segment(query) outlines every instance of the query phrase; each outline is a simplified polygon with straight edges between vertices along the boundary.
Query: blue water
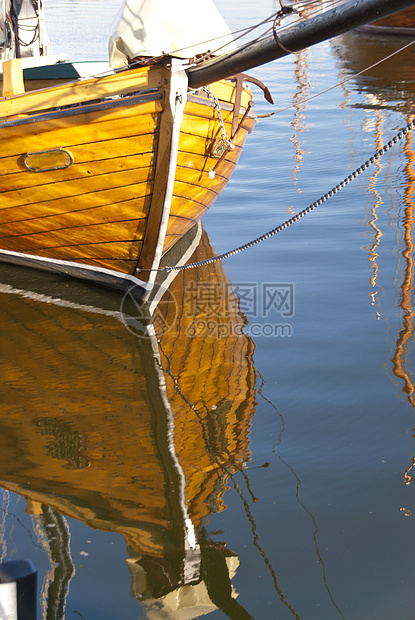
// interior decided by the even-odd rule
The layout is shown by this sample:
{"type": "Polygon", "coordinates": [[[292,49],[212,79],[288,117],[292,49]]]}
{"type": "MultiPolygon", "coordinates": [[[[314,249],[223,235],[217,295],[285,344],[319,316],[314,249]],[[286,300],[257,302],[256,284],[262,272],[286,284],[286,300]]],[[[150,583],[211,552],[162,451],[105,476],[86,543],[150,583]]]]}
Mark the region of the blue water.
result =
{"type": "MultiPolygon", "coordinates": [[[[413,387],[412,282],[410,249],[414,154],[411,134],[340,192],[309,215],[268,240],[226,261],[223,267],[236,292],[246,287],[261,300],[262,285],[293,287],[293,315],[284,316],[274,308],[265,314],[248,307],[246,330],[254,345],[255,409],[249,435],[250,457],[245,470],[253,496],[241,472],[227,480],[223,511],[211,513],[205,526],[211,541],[223,541],[238,557],[239,565],[231,581],[239,603],[256,620],[299,618],[306,620],[373,620],[413,620],[415,571],[413,561],[415,504],[413,484],[405,484],[404,474],[415,456],[413,387]],[[270,334],[276,324],[290,326],[287,335],[270,334]],[[398,372],[392,360],[400,359],[398,372]]],[[[213,247],[221,253],[248,242],[304,209],[350,174],[409,121],[415,90],[411,70],[415,54],[411,48],[361,77],[344,81],[367,65],[408,43],[408,39],[372,39],[356,34],[259,68],[251,72],[269,86],[276,102],[273,108],[255,90],[256,114],[276,113],[260,120],[247,143],[233,178],[203,222],[213,247]],[[297,102],[326,90],[331,90],[306,102],[297,102]]],[[[67,517],[73,563],[76,568],[66,600],[66,619],[195,618],[203,615],[146,613],[130,591],[130,578],[125,560],[129,552],[121,534],[92,529],[78,519],[67,517]]],[[[113,2],[49,2],[45,3],[53,52],[65,51],[73,58],[105,58],[107,34],[117,9],[113,2]],[[91,31],[91,15],[99,14],[91,31]]],[[[43,581],[51,560],[36,539],[23,497],[5,490],[0,495],[1,560],[31,556],[43,581]]],[[[233,30],[257,21],[275,9],[270,0],[253,3],[219,1],[218,5],[233,30]]],[[[15,386],[8,380],[2,389],[13,398],[15,386]]],[[[213,620],[228,616],[217,609],[207,615],[213,620]]],[[[108,412],[111,407],[111,388],[103,399],[108,412]]],[[[25,400],[30,410],[32,394],[29,389],[25,400]]],[[[54,396],[59,404],[61,387],[57,385],[54,396]]],[[[4,351],[10,346],[5,326],[4,351]]],[[[125,329],[120,323],[113,332],[120,335],[125,329]]],[[[46,352],[61,343],[45,343],[46,352]]],[[[244,618],[240,610],[230,617],[244,618]]]]}

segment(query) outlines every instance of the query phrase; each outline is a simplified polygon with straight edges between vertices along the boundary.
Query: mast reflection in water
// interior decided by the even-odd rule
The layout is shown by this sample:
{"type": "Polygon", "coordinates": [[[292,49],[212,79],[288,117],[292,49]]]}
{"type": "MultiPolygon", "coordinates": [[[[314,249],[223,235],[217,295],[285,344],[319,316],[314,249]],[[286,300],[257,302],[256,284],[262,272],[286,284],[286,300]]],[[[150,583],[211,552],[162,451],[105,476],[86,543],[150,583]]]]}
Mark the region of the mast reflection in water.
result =
{"type": "MultiPolygon", "coordinates": [[[[28,512],[34,516],[37,532],[50,556],[50,569],[43,585],[43,617],[57,619],[65,616],[65,598],[75,573],[70,551],[68,517],[81,521],[91,527],[121,534],[126,541],[133,596],[138,599],[149,618],[192,618],[219,608],[231,617],[250,617],[238,603],[230,582],[238,564],[237,556],[223,544],[210,542],[205,530],[210,514],[225,509],[224,499],[228,479],[250,459],[249,432],[255,409],[253,343],[242,331],[246,322],[220,263],[181,272],[172,281],[166,298],[148,308],[159,319],[154,323],[127,298],[120,309],[120,297],[73,283],[37,274],[36,287],[31,273],[1,265],[1,325],[8,325],[9,335],[15,344],[13,351],[1,352],[1,372],[9,384],[0,420],[0,486],[25,498],[28,512]],[[194,338],[194,321],[212,319],[213,300],[205,295],[219,288],[222,294],[213,319],[228,327],[227,335],[218,338],[216,333],[194,338]],[[23,277],[30,278],[30,287],[22,288],[23,277]],[[141,334],[137,325],[148,322],[141,334]]],[[[197,247],[193,260],[209,258],[213,251],[205,232],[198,229],[191,240],[197,247]]]]}
{"type": "MultiPolygon", "coordinates": [[[[415,120],[412,112],[415,93],[415,82],[413,78],[413,51],[411,46],[415,32],[414,23],[415,9],[410,9],[394,19],[382,20],[375,28],[369,27],[362,32],[348,33],[335,40],[334,46],[345,67],[354,74],[354,81],[366,99],[365,107],[373,109],[376,121],[375,136],[375,149],[380,149],[384,143],[383,129],[387,121],[386,110],[401,111],[407,124],[415,120]],[[399,50],[397,62],[385,62],[377,64],[381,59],[392,55],[399,50]]],[[[409,130],[402,149],[405,156],[405,186],[403,192],[403,211],[395,208],[395,218],[387,223],[393,227],[394,238],[399,239],[399,251],[403,264],[398,259],[394,281],[400,292],[395,305],[401,309],[400,326],[397,332],[390,360],[393,381],[397,390],[405,395],[411,406],[415,409],[415,395],[414,372],[411,368],[411,352],[414,342],[414,327],[413,322],[415,314],[413,303],[414,250],[413,233],[415,217],[413,196],[415,176],[414,169],[415,155],[413,147],[413,132],[409,130]]],[[[369,186],[375,198],[375,203],[370,211],[371,217],[369,224],[375,234],[368,259],[372,262],[371,295],[372,305],[378,305],[378,319],[383,316],[381,301],[377,299],[378,293],[379,260],[382,254],[382,224],[377,212],[382,203],[382,187],[377,187],[377,177],[382,170],[382,161],[378,161],[369,186]]],[[[409,485],[413,480],[412,470],[415,465],[415,455],[403,475],[405,484],[409,485]]],[[[412,513],[405,508],[401,508],[408,517],[412,513]]],[[[390,189],[386,183],[386,192],[390,189]]]]}

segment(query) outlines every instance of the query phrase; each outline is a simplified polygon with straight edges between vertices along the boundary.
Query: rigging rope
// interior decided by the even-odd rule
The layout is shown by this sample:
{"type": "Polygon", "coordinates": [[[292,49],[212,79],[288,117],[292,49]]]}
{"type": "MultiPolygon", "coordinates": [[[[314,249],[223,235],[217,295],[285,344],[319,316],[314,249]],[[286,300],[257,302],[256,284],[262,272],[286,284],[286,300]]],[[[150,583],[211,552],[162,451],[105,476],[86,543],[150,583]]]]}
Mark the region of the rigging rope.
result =
{"type": "Polygon", "coordinates": [[[415,128],[415,121],[411,121],[406,127],[401,130],[372,156],[343,180],[322,196],[297,214],[266,233],[247,243],[232,250],[205,260],[178,266],[170,266],[154,269],[140,269],[141,272],[148,271],[181,271],[209,264],[226,259],[250,248],[271,237],[296,222],[332,197],[357,177],[365,170],[378,160],[391,148],[397,143],[406,135],[415,128]]]}
{"type": "MultiPolygon", "coordinates": [[[[206,260],[179,266],[169,266],[160,268],[138,269],[139,272],[157,271],[180,271],[205,265],[222,260],[246,250],[271,237],[290,225],[294,223],[326,201],[352,181],[368,167],[377,160],[406,134],[415,127],[415,122],[411,122],[404,129],[400,131],[386,144],[369,159],[352,173],[320,198],[291,218],[263,235],[247,243],[232,250],[206,260]]],[[[304,10],[316,7],[315,13],[322,13],[328,8],[321,4],[321,0],[298,0],[285,5],[283,0],[279,0],[281,9],[252,27],[233,32],[232,35],[238,35],[234,40],[240,39],[257,28],[268,23],[273,24],[270,28],[256,38],[243,45],[240,49],[262,39],[271,32],[276,36],[284,27],[281,22],[286,15],[296,15],[300,20],[304,19],[304,10]]],[[[258,116],[258,118],[267,118],[315,98],[336,88],[359,76],[394,56],[414,44],[415,40],[411,42],[384,58],[361,71],[337,83],[333,86],[323,91],[274,112],[258,116]]],[[[346,0],[334,0],[330,3],[330,7],[341,5],[346,0]]],[[[208,54],[217,53],[223,46],[208,54]]],[[[202,54],[198,59],[198,64],[204,58],[202,54]]],[[[207,95],[211,96],[210,90],[206,89],[207,95]]],[[[287,50],[288,53],[294,53],[287,50]]]]}
{"type": "MultiPolygon", "coordinates": [[[[278,29],[278,33],[282,32],[293,24],[293,19],[286,24],[281,23],[283,17],[290,15],[297,21],[303,21],[312,16],[322,13],[339,5],[343,4],[346,0],[331,0],[330,4],[322,3],[321,0],[303,0],[286,3],[279,0],[280,5],[280,9],[252,26],[230,32],[235,43],[262,26],[269,24],[269,27],[263,32],[239,47],[239,51],[251,45],[260,41],[274,32],[277,25],[278,29]]],[[[227,35],[199,42],[207,45],[216,41],[218,46],[207,53],[198,56],[196,64],[208,59],[213,55],[217,55],[225,47],[230,44],[227,35]],[[221,43],[224,38],[225,42],[221,43]]],[[[185,47],[169,51],[170,56],[180,53],[185,47]]]]}

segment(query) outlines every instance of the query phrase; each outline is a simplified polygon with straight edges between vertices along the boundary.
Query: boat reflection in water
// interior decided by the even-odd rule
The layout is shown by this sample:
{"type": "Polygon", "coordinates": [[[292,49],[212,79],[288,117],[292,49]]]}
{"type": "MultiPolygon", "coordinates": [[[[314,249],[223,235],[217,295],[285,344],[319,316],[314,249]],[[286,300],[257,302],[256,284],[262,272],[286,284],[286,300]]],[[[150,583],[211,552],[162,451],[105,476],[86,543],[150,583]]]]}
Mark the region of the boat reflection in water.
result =
{"type": "MultiPolygon", "coordinates": [[[[378,319],[383,313],[378,293],[382,287],[378,281],[380,277],[379,260],[389,243],[382,238],[389,230],[393,236],[392,252],[398,256],[394,280],[398,293],[395,306],[400,309],[399,324],[388,364],[397,393],[402,393],[415,411],[415,374],[411,355],[414,344],[414,322],[415,312],[413,307],[414,241],[415,204],[413,199],[415,176],[414,170],[415,154],[413,143],[413,131],[409,131],[404,139],[402,147],[405,157],[405,185],[402,189],[402,203],[395,203],[393,182],[387,178],[383,186],[378,178],[383,168],[382,160],[377,161],[371,179],[370,188],[375,199],[370,211],[369,225],[373,232],[373,241],[370,247],[369,258],[372,268],[370,297],[373,305],[378,307],[378,319]],[[386,222],[384,212],[379,210],[388,196],[393,198],[392,207],[388,209],[386,222]]],[[[353,80],[361,93],[365,94],[365,108],[373,110],[375,133],[374,151],[380,149],[391,136],[391,111],[401,113],[401,127],[414,121],[413,106],[415,95],[415,81],[413,77],[413,48],[406,45],[413,40],[400,35],[407,35],[415,32],[415,10],[411,9],[397,15],[395,19],[385,20],[374,28],[365,28],[365,35],[361,32],[348,33],[335,40],[334,45],[344,65],[354,76],[353,80]],[[402,49],[395,58],[377,65],[380,60],[402,49]],[[371,67],[361,75],[356,75],[368,67],[371,67]]],[[[413,469],[415,465],[414,456],[403,475],[405,485],[413,481],[413,469]]],[[[398,131],[394,126],[393,133],[398,131]]]]}
{"type": "MultiPolygon", "coordinates": [[[[143,309],[126,297],[120,309],[121,297],[72,282],[3,265],[0,274],[2,300],[0,324],[8,327],[2,339],[1,374],[7,384],[0,420],[0,486],[23,497],[39,528],[48,539],[51,567],[43,585],[44,617],[64,618],[65,598],[74,570],[68,545],[67,516],[94,528],[122,534],[127,544],[133,593],[150,618],[194,618],[218,608],[231,617],[250,618],[237,601],[230,582],[238,564],[237,556],[224,545],[209,541],[204,529],[211,514],[225,509],[224,496],[227,482],[250,458],[249,439],[250,425],[255,409],[253,343],[242,331],[246,321],[220,262],[177,273],[170,286],[168,295],[150,308],[157,319],[151,325],[143,309]],[[200,338],[201,322],[211,328],[200,338]],[[212,323],[222,326],[219,336],[212,323]],[[21,284],[26,277],[31,286],[21,284]]],[[[192,232],[197,247],[192,260],[206,259],[214,253],[205,232],[199,228],[192,232]]]]}
{"type": "Polygon", "coordinates": [[[353,31],[332,39],[332,44],[347,74],[353,76],[353,82],[361,93],[367,94],[365,107],[375,109],[379,108],[392,110],[399,112],[410,113],[415,95],[415,83],[413,71],[413,46],[409,45],[413,38],[390,36],[381,36],[358,31],[353,31]],[[381,61],[403,48],[397,55],[381,63],[381,61]]]}

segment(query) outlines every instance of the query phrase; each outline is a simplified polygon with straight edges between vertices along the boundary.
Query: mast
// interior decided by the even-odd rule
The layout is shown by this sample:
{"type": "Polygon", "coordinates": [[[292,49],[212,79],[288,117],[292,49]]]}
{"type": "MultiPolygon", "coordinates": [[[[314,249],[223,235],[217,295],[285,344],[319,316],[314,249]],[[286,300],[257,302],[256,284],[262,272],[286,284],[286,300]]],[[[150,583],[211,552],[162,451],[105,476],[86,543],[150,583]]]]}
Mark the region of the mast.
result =
{"type": "Polygon", "coordinates": [[[415,0],[349,0],[343,4],[307,20],[292,25],[286,28],[279,33],[254,43],[242,47],[235,51],[215,59],[196,66],[189,69],[189,87],[194,89],[248,70],[311,46],[363,25],[377,20],[415,5],[415,0]]]}

